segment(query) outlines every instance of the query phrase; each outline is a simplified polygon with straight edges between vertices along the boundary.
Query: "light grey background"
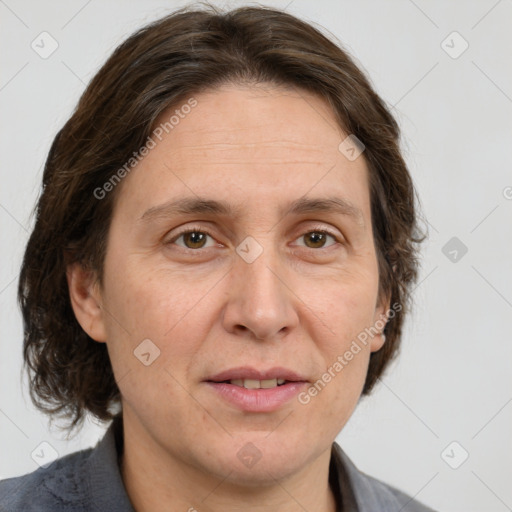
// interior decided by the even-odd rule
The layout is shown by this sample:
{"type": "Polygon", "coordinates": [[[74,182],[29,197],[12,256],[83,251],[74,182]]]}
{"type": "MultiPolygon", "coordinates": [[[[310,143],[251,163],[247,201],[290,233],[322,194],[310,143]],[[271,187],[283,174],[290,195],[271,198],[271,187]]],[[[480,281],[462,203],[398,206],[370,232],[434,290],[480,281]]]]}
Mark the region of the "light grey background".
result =
{"type": "MultiPolygon", "coordinates": [[[[416,309],[407,326],[402,353],[370,398],[363,400],[337,440],[361,470],[398,487],[440,511],[512,511],[512,371],[512,342],[509,330],[512,310],[512,156],[512,1],[451,1],[400,0],[388,1],[273,1],[262,3],[281,8],[323,27],[343,44],[369,74],[377,90],[393,109],[403,129],[405,154],[422,201],[423,210],[430,225],[430,237],[424,248],[422,273],[415,293],[416,309]],[[465,255],[455,246],[442,247],[454,236],[469,249],[465,255]],[[465,450],[470,457],[456,469],[450,468],[461,463],[465,450]],[[470,46],[460,56],[465,40],[470,46]]],[[[1,147],[0,214],[2,251],[0,257],[0,479],[38,469],[30,454],[45,440],[61,455],[95,444],[105,429],[89,421],[80,435],[68,443],[30,403],[25,382],[20,379],[22,336],[21,317],[16,304],[17,279],[23,251],[33,222],[30,215],[39,192],[43,164],[54,135],[69,116],[85,86],[114,48],[134,30],[186,3],[174,1],[44,1],[0,0],[0,69],[1,147]],[[44,30],[58,42],[58,49],[44,60],[30,46],[44,30]]],[[[217,5],[236,6],[246,2],[213,2],[217,5]]]]}

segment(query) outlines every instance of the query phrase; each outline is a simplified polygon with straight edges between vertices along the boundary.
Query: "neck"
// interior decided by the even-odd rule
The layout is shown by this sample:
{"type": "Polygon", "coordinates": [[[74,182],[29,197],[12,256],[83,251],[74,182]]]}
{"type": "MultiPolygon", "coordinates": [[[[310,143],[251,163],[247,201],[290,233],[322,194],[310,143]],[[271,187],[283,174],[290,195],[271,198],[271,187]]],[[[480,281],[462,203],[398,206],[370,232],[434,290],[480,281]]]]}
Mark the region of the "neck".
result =
{"type": "Polygon", "coordinates": [[[323,453],[309,465],[286,479],[273,481],[261,486],[249,486],[240,485],[231,473],[223,477],[206,473],[199,468],[186,463],[163,451],[162,447],[147,443],[144,436],[140,436],[138,430],[127,427],[126,422],[123,427],[124,435],[124,446],[120,461],[121,474],[128,495],[136,512],[156,512],[172,510],[180,510],[190,512],[227,512],[243,510],[250,512],[260,512],[271,510],[282,512],[302,512],[306,510],[315,510],[325,512],[337,512],[337,505],[335,497],[329,485],[329,466],[331,453],[330,449],[323,453]]]}

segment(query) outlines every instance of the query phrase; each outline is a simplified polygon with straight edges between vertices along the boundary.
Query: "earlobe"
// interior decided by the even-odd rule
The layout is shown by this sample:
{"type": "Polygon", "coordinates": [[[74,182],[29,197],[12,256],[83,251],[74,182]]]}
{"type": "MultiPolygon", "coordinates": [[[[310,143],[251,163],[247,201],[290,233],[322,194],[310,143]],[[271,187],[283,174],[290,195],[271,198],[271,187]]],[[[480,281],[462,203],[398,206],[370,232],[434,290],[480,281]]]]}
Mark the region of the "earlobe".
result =
{"type": "Polygon", "coordinates": [[[386,336],[383,332],[379,332],[381,333],[375,335],[372,339],[370,344],[371,350],[371,352],[375,352],[379,350],[383,347],[386,340],[386,336]]]}
{"type": "Polygon", "coordinates": [[[388,316],[390,308],[390,299],[382,300],[375,310],[374,327],[378,332],[372,339],[370,344],[371,348],[371,352],[375,352],[381,349],[385,343],[386,339],[384,332],[385,327],[388,321],[388,316]]]}
{"type": "Polygon", "coordinates": [[[91,270],[84,267],[79,263],[73,263],[67,267],[66,274],[71,304],[76,318],[83,329],[93,340],[100,342],[106,342],[106,331],[104,321],[104,316],[101,304],[101,299],[95,273],[91,270]]]}

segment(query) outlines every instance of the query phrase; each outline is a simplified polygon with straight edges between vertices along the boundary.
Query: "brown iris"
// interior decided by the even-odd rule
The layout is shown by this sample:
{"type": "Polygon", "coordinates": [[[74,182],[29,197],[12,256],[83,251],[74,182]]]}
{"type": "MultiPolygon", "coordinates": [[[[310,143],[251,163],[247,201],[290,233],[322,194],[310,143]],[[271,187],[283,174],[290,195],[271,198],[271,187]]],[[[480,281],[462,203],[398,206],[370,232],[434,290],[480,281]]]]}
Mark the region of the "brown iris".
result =
{"type": "Polygon", "coordinates": [[[313,245],[310,247],[317,248],[322,247],[325,243],[327,234],[326,233],[318,232],[312,232],[305,235],[304,236],[305,240],[309,239],[310,241],[311,240],[313,245]]]}
{"type": "Polygon", "coordinates": [[[207,234],[196,231],[191,232],[183,234],[183,239],[185,244],[188,248],[195,249],[202,248],[206,241],[207,234]]]}

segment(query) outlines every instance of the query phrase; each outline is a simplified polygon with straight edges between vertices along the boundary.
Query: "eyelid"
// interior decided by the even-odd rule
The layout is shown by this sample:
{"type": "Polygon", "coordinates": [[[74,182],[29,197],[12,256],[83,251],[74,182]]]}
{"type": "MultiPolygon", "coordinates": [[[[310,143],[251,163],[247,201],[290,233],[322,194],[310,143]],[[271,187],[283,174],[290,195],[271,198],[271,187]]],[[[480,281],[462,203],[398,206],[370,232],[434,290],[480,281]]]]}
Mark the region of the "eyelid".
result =
{"type": "MultiPolygon", "coordinates": [[[[200,232],[205,234],[209,236],[210,238],[215,239],[214,235],[210,231],[202,226],[192,226],[188,226],[179,231],[172,236],[172,238],[164,242],[165,245],[169,245],[173,243],[181,236],[188,233],[195,232],[200,232]]],[[[199,249],[190,249],[186,247],[182,247],[183,249],[198,252],[199,249]]]]}
{"type": "MultiPolygon", "coordinates": [[[[195,225],[184,227],[184,228],[173,235],[171,239],[165,242],[165,245],[169,245],[175,242],[182,235],[193,232],[200,232],[205,234],[215,240],[215,237],[207,227],[195,225]]],[[[332,237],[336,243],[343,243],[344,239],[337,234],[333,230],[327,229],[324,225],[310,226],[300,232],[300,233],[294,240],[306,234],[314,232],[317,233],[323,233],[332,237]]],[[[190,249],[186,247],[179,246],[186,250],[197,252],[205,248],[195,249],[190,249]]],[[[323,249],[322,247],[317,249],[311,249],[317,251],[323,249]]]]}
{"type": "Polygon", "coordinates": [[[327,235],[333,238],[334,243],[328,246],[323,246],[319,248],[309,248],[306,246],[298,246],[301,250],[308,249],[314,252],[321,252],[322,250],[326,251],[337,245],[343,245],[343,238],[341,238],[331,230],[327,229],[323,227],[315,227],[309,228],[301,232],[299,236],[294,239],[294,241],[301,238],[307,234],[312,233],[319,233],[327,235]]]}
{"type": "Polygon", "coordinates": [[[318,232],[327,234],[333,237],[336,241],[341,242],[342,240],[342,236],[331,229],[325,227],[325,225],[316,225],[318,226],[313,226],[309,227],[304,231],[301,233],[304,234],[314,232],[318,232]]]}

